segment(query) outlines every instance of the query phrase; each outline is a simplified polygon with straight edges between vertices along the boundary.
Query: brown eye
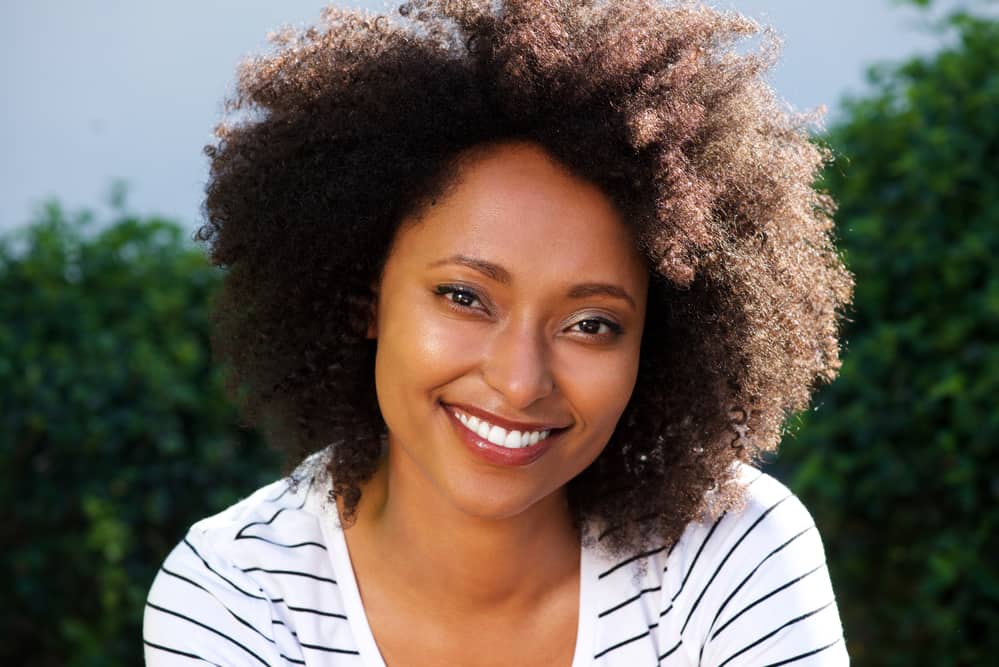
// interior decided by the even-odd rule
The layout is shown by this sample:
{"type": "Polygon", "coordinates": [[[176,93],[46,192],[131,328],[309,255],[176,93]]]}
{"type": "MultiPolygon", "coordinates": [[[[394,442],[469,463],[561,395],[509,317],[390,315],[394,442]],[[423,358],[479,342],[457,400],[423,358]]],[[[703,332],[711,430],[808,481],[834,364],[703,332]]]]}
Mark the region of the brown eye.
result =
{"type": "Polygon", "coordinates": [[[616,336],[622,332],[622,328],[617,324],[608,320],[597,318],[590,318],[577,322],[574,326],[576,330],[586,335],[597,336],[612,334],[616,336]]]}
{"type": "Polygon", "coordinates": [[[444,296],[448,301],[457,306],[464,308],[475,308],[477,304],[481,305],[480,300],[476,293],[464,287],[449,285],[442,285],[437,287],[435,291],[439,295],[444,296]]]}

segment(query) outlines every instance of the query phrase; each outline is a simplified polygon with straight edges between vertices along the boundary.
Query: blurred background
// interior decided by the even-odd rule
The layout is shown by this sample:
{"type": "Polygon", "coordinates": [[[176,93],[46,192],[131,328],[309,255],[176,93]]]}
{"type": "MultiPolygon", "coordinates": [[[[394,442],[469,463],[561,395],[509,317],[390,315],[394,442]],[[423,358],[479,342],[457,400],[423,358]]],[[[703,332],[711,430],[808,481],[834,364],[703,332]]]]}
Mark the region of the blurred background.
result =
{"type": "MultiPolygon", "coordinates": [[[[240,58],[265,47],[265,34],[280,25],[315,22],[323,3],[309,0],[145,3],[39,0],[0,3],[0,325],[0,499],[7,517],[0,525],[0,558],[8,575],[1,616],[0,664],[132,665],[141,662],[140,623],[145,594],[160,562],[192,522],[224,507],[282,473],[279,462],[255,433],[241,428],[208,352],[208,303],[220,277],[189,238],[197,223],[207,167],[200,148],[209,142],[240,58]]],[[[786,41],[782,59],[770,78],[779,95],[799,111],[827,106],[826,124],[814,136],[835,154],[820,182],[840,203],[836,229],[847,263],[857,278],[856,300],[844,333],[844,364],[840,379],[817,392],[812,411],[790,417],[780,455],[768,468],[804,499],[822,531],[851,655],[856,665],[993,665],[999,652],[999,404],[999,3],[988,0],[851,0],[817,3],[794,0],[735,0],[710,4],[737,10],[774,26],[786,41]]],[[[342,5],[393,12],[395,3],[353,1],[342,5]]]]}

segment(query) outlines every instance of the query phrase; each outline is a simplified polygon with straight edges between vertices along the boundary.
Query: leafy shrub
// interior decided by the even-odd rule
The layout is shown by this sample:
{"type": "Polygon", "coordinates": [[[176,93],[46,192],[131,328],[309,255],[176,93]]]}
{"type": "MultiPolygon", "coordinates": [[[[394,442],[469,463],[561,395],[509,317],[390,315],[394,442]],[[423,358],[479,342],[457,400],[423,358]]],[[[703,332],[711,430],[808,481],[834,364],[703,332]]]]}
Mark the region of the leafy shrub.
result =
{"type": "Polygon", "coordinates": [[[859,665],[974,665],[991,663],[999,651],[999,476],[999,259],[999,22],[959,15],[951,21],[960,41],[932,58],[914,59],[900,67],[873,74],[877,94],[849,103],[845,121],[829,133],[828,141],[839,157],[826,174],[826,185],[840,203],[839,232],[858,285],[842,376],[819,395],[816,410],[802,417],[796,437],[786,438],[780,464],[793,471],[787,480],[813,511],[824,535],[852,656],[859,665]]]}
{"type": "Polygon", "coordinates": [[[254,434],[238,429],[234,412],[223,397],[220,374],[209,364],[207,302],[219,276],[185,240],[179,226],[160,220],[139,220],[123,215],[101,231],[91,231],[87,215],[70,220],[53,204],[35,224],[0,241],[0,483],[0,501],[7,517],[0,525],[0,544],[9,586],[0,615],[5,639],[0,645],[0,664],[65,665],[141,664],[140,624],[145,595],[160,562],[193,521],[228,505],[280,473],[280,465],[254,434]]]}

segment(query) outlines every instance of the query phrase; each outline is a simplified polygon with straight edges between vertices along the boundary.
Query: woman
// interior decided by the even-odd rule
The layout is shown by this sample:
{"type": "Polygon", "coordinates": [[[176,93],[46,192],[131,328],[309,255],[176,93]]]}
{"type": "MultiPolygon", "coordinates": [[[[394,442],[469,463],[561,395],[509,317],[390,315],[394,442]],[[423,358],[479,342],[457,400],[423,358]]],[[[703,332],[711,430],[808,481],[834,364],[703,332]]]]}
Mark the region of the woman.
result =
{"type": "Polygon", "coordinates": [[[293,474],[195,526],[166,561],[149,594],[143,635],[149,664],[472,665],[841,665],[848,661],[820,539],[806,510],[780,483],[749,465],[777,445],[784,416],[805,407],[812,387],[838,370],[837,319],[852,286],[831,242],[831,202],[810,187],[823,158],[761,80],[770,53],[735,55],[736,40],[758,32],[746,19],[687,4],[443,1],[405,4],[398,23],[329,9],[322,28],[280,34],[276,53],[244,64],[232,108],[249,116],[218,128],[201,238],[227,273],[216,311],[216,347],[245,415],[292,455],[293,474]]]}

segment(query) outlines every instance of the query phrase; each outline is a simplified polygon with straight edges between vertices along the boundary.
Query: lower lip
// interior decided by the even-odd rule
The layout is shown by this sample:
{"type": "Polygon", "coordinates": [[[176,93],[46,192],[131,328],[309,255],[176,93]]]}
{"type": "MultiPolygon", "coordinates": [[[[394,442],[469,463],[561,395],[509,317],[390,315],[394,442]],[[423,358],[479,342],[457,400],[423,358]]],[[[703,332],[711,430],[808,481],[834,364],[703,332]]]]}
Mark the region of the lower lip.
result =
{"type": "Polygon", "coordinates": [[[533,445],[521,448],[507,448],[496,445],[482,438],[465,427],[448,406],[442,406],[453,423],[461,440],[466,446],[469,451],[477,457],[493,465],[514,467],[527,465],[539,459],[549,448],[555,439],[559,437],[561,432],[550,433],[548,437],[533,445]]]}

